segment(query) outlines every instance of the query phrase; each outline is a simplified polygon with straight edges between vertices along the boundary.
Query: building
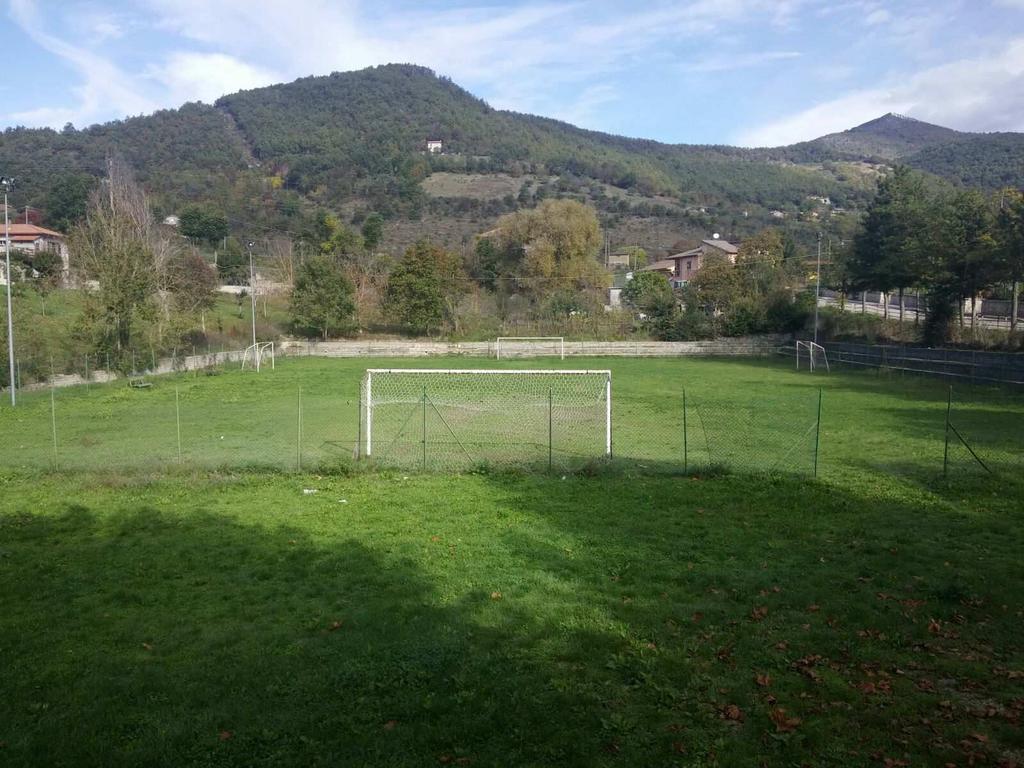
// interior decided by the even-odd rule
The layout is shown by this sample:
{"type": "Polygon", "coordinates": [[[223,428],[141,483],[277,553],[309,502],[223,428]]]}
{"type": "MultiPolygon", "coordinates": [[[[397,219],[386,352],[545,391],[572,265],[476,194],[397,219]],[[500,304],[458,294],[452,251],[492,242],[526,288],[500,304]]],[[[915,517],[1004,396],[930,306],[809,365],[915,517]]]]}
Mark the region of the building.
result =
{"type": "Polygon", "coordinates": [[[430,154],[443,154],[443,144],[441,140],[434,140],[428,139],[426,142],[426,151],[430,154]]]}
{"type": "Polygon", "coordinates": [[[722,239],[711,238],[702,240],[697,247],[671,255],[665,259],[657,261],[645,267],[640,271],[657,271],[665,274],[674,288],[680,288],[685,286],[693,276],[697,274],[709,257],[718,256],[724,258],[734,265],[738,251],[737,246],[722,239]]]}
{"type": "MultiPolygon", "coordinates": [[[[15,223],[11,222],[10,227],[10,246],[13,254],[18,252],[28,257],[29,263],[36,254],[46,251],[52,252],[60,256],[62,264],[62,270],[66,275],[69,269],[69,258],[65,235],[33,224],[15,223]]],[[[1,244],[7,233],[2,231],[2,223],[0,223],[0,232],[4,237],[0,239],[1,244]]],[[[3,273],[0,283],[6,284],[7,275],[3,273]]],[[[4,268],[0,264],[0,274],[4,268]]]]}

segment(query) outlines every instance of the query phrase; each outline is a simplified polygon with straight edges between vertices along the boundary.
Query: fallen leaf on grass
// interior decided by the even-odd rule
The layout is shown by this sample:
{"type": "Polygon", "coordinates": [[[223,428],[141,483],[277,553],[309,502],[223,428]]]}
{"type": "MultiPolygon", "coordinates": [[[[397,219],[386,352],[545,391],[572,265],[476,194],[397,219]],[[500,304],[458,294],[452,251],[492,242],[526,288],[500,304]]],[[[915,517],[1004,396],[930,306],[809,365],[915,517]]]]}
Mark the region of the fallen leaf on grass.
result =
{"type": "Polygon", "coordinates": [[[927,629],[929,633],[934,634],[940,634],[942,627],[941,622],[933,618],[930,618],[927,629]]]}
{"type": "Polygon", "coordinates": [[[334,620],[329,627],[329,631],[335,631],[341,628],[344,623],[340,620],[334,620]]]}
{"type": "Polygon", "coordinates": [[[745,718],[744,714],[738,706],[734,704],[728,704],[721,711],[721,717],[728,721],[739,723],[743,722],[745,718]]]}
{"type": "Polygon", "coordinates": [[[768,606],[756,606],[751,612],[750,617],[752,621],[759,622],[766,618],[768,613],[768,606]]]}
{"type": "Polygon", "coordinates": [[[498,600],[502,599],[502,593],[499,591],[493,591],[490,595],[491,599],[494,600],[498,600]]]}
{"type": "Polygon", "coordinates": [[[148,651],[152,651],[154,646],[149,643],[143,642],[142,645],[143,648],[148,651]]]}
{"type": "Polygon", "coordinates": [[[770,711],[770,718],[775,725],[777,732],[785,733],[794,731],[802,722],[801,718],[787,716],[785,708],[775,708],[770,711]]]}
{"type": "Polygon", "coordinates": [[[233,736],[233,732],[229,730],[221,730],[218,735],[219,741],[225,741],[230,740],[233,736]]]}
{"type": "Polygon", "coordinates": [[[397,720],[389,720],[384,723],[383,728],[389,731],[394,729],[397,725],[397,720]]]}
{"type": "Polygon", "coordinates": [[[760,687],[769,687],[771,684],[771,680],[770,676],[766,673],[758,673],[755,677],[755,683],[760,687]]]}

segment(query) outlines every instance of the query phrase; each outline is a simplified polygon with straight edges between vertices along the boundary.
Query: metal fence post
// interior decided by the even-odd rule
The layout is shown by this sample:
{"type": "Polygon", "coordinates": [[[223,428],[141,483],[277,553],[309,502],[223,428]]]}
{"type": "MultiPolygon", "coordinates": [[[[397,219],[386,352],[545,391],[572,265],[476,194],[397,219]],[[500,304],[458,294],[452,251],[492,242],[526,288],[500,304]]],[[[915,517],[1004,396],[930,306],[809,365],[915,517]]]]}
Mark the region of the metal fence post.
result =
{"type": "Polygon", "coordinates": [[[179,390],[177,386],[175,388],[175,400],[176,422],[177,448],[177,455],[178,463],[182,464],[182,448],[181,435],[180,412],[180,405],[179,390]]]}
{"type": "Polygon", "coordinates": [[[820,386],[819,389],[819,393],[817,411],[817,417],[815,435],[815,441],[814,464],[813,476],[816,478],[818,474],[818,467],[820,440],[820,432],[821,414],[823,390],[820,386]]]}
{"type": "Polygon", "coordinates": [[[427,449],[426,416],[426,407],[427,399],[425,386],[424,385],[422,396],[422,468],[425,472],[427,461],[427,449]]]}
{"type": "Polygon", "coordinates": [[[946,413],[945,422],[944,448],[943,469],[943,475],[948,477],[948,458],[950,423],[950,419],[953,388],[951,384],[948,389],[947,409],[946,413]]]}
{"type": "Polygon", "coordinates": [[[362,390],[362,386],[360,386],[360,393],[357,399],[357,438],[355,452],[355,456],[357,460],[362,459],[362,439],[363,413],[362,390]]]}
{"type": "Polygon", "coordinates": [[[297,390],[297,470],[301,472],[302,466],[302,400],[301,385],[297,390]]]}
{"type": "Polygon", "coordinates": [[[59,469],[58,454],[58,448],[55,411],[55,397],[54,390],[51,386],[51,425],[52,431],[53,453],[54,470],[59,469]]]}
{"type": "Polygon", "coordinates": [[[688,472],[688,445],[687,422],[687,408],[685,386],[682,392],[683,420],[683,437],[684,459],[684,473],[688,472]]]}
{"type": "Polygon", "coordinates": [[[549,445],[548,468],[550,473],[553,466],[553,389],[549,387],[549,407],[548,411],[549,419],[548,429],[549,445]]]}

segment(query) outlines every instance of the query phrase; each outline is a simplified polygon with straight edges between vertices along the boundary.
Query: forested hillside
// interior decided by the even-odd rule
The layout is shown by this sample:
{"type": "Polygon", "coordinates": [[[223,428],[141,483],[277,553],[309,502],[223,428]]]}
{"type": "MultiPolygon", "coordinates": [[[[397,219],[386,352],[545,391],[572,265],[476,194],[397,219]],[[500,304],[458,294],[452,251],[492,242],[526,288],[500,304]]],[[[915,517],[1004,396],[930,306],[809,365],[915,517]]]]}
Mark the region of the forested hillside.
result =
{"type": "Polygon", "coordinates": [[[425,234],[454,245],[487,228],[498,216],[552,197],[573,197],[596,206],[613,238],[655,247],[714,230],[739,238],[779,219],[798,231],[832,215],[832,206],[856,211],[865,204],[879,175],[897,160],[961,184],[991,188],[1024,184],[1024,137],[1018,133],[974,136],[891,114],[844,132],[789,147],[753,150],[724,146],[673,145],[588,131],[555,120],[494,109],[450,81],[416,65],[391,65],[306,79],[224,96],[213,106],[196,104],[79,130],[69,126],[62,131],[9,128],[0,137],[0,167],[20,180],[12,203],[42,208],[45,215],[70,179],[101,178],[109,154],[121,154],[147,188],[160,213],[175,213],[192,201],[222,210],[237,235],[306,229],[319,210],[330,210],[355,223],[374,210],[390,221],[385,240],[398,237],[397,247],[425,234]],[[458,175],[467,182],[449,195],[444,184],[424,185],[424,180],[438,171],[458,175]],[[424,151],[427,138],[444,142],[444,153],[431,156],[424,151]],[[498,195],[489,179],[504,178],[498,195]]]}

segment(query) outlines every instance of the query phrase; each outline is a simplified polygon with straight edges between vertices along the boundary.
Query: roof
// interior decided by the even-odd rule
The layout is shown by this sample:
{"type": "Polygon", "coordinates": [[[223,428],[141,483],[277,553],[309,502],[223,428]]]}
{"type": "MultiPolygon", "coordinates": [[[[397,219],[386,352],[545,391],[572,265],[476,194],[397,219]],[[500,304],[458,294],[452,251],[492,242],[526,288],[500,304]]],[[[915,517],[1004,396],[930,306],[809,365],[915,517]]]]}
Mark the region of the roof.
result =
{"type": "Polygon", "coordinates": [[[658,271],[663,270],[671,272],[674,272],[675,268],[675,262],[670,258],[668,259],[664,259],[653,262],[643,267],[639,271],[658,271]]]}
{"type": "Polygon", "coordinates": [[[669,258],[674,260],[677,259],[692,257],[702,255],[702,249],[698,247],[679,253],[671,255],[669,258]]]}
{"type": "MultiPolygon", "coordinates": [[[[27,224],[11,223],[9,228],[11,241],[29,241],[44,237],[51,237],[62,238],[65,236],[58,232],[31,224],[27,224]]],[[[3,232],[2,226],[0,226],[0,232],[3,232]]]]}
{"type": "Polygon", "coordinates": [[[734,254],[738,252],[738,247],[724,240],[718,239],[703,239],[702,243],[719,249],[727,253],[734,254]]]}

